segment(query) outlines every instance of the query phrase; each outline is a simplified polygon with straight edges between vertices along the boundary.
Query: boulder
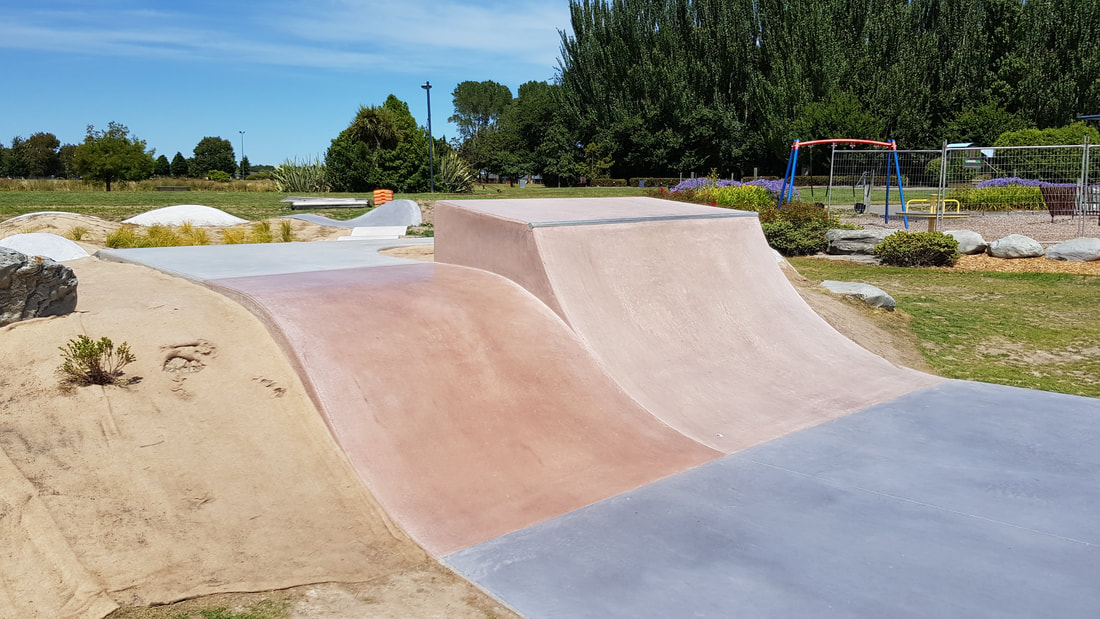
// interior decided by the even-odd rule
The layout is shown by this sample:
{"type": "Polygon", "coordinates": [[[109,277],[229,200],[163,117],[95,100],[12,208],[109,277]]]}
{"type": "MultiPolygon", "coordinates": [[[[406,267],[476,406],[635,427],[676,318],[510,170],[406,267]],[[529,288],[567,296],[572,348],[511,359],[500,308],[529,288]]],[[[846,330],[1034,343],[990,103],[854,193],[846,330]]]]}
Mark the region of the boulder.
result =
{"type": "Polygon", "coordinates": [[[1046,257],[1053,260],[1078,261],[1086,262],[1100,260],[1100,238],[1081,237],[1057,244],[1047,250],[1046,257]]]}
{"type": "Polygon", "coordinates": [[[836,255],[859,254],[873,254],[873,247],[881,242],[895,230],[878,229],[848,230],[831,229],[826,232],[828,243],[826,253],[836,255]]]}
{"type": "Polygon", "coordinates": [[[820,285],[833,293],[856,298],[871,306],[884,308],[889,311],[893,311],[896,305],[895,300],[884,291],[872,285],[863,283],[826,280],[820,285]]]}
{"type": "Polygon", "coordinates": [[[1036,257],[1044,255],[1044,251],[1041,245],[1036,241],[1026,236],[1017,234],[1012,234],[989,244],[988,251],[993,257],[1014,259],[1036,257]]]}
{"type": "Polygon", "coordinates": [[[27,319],[45,316],[63,315],[74,311],[77,303],[77,279],[72,269],[48,258],[32,257],[11,249],[0,247],[0,326],[27,319]]]}
{"type": "Polygon", "coordinates": [[[988,244],[980,234],[969,230],[950,230],[943,232],[953,237],[958,243],[958,250],[960,254],[981,254],[987,252],[988,244]]]}

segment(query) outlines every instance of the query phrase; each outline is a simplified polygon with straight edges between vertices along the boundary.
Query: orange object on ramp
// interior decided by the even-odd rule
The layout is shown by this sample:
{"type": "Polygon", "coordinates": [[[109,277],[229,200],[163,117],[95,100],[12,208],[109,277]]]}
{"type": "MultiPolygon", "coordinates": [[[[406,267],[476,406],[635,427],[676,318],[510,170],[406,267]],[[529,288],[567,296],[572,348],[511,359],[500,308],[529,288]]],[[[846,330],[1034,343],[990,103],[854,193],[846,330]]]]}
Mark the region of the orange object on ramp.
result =
{"type": "Polygon", "coordinates": [[[593,349],[601,364],[621,387],[661,420],[707,445],[729,454],[940,382],[939,378],[892,365],[839,334],[807,306],[782,273],[754,214],[648,198],[602,198],[598,199],[442,201],[436,203],[436,260],[496,271],[520,283],[557,312],[593,349]]]}
{"type": "Polygon", "coordinates": [[[542,303],[507,279],[475,269],[430,263],[215,280],[207,283],[252,308],[283,343],[336,437],[359,474],[396,522],[431,553],[444,555],[573,510],[717,458],[721,454],[679,434],[650,415],[609,380],[581,341],[542,303]]]}

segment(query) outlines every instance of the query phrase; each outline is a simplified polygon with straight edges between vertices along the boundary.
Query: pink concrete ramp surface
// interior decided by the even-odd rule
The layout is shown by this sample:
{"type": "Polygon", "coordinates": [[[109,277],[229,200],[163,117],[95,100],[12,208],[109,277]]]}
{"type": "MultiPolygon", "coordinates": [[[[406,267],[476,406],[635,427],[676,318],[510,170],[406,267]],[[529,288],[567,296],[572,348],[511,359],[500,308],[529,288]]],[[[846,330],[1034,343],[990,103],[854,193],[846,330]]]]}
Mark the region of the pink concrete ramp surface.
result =
{"type": "Polygon", "coordinates": [[[595,199],[442,201],[435,204],[436,260],[495,271],[523,285],[560,315],[593,349],[602,366],[619,385],[658,418],[708,446],[730,453],[851,413],[937,383],[942,379],[890,364],[843,337],[812,311],[784,276],[764,238],[755,214],[647,198],[601,198],[595,199]]]}
{"type": "Polygon", "coordinates": [[[297,365],[321,412],[362,479],[398,524],[437,557],[457,551],[710,461],[722,455],[672,430],[644,410],[607,377],[582,342],[557,316],[521,287],[492,273],[456,266],[429,263],[214,280],[207,283],[244,303],[263,319],[297,365]]]}

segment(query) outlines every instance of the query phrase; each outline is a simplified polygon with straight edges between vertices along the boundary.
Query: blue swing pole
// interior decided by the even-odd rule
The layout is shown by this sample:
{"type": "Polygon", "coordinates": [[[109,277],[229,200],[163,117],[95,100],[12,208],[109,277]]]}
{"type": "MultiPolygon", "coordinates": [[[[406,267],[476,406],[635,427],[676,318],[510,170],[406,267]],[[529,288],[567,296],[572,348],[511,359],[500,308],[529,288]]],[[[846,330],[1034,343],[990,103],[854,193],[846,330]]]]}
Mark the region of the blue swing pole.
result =
{"type": "Polygon", "coordinates": [[[905,228],[907,231],[909,228],[909,224],[907,214],[906,202],[904,196],[904,191],[902,177],[900,170],[900,165],[896,147],[896,142],[892,139],[891,142],[893,154],[894,170],[897,175],[898,189],[901,202],[905,228]]]}
{"type": "Polygon", "coordinates": [[[786,203],[790,203],[792,196],[793,198],[794,185],[797,167],[797,163],[799,152],[799,141],[796,139],[789,172],[790,177],[787,186],[786,203]]]}
{"type": "MultiPolygon", "coordinates": [[[[779,194],[778,204],[777,208],[781,208],[787,198],[788,188],[788,179],[792,177],[791,172],[794,167],[797,156],[799,140],[793,142],[791,154],[788,159],[788,163],[784,175],[779,194]]],[[[793,179],[790,180],[793,184],[793,179]]]]}

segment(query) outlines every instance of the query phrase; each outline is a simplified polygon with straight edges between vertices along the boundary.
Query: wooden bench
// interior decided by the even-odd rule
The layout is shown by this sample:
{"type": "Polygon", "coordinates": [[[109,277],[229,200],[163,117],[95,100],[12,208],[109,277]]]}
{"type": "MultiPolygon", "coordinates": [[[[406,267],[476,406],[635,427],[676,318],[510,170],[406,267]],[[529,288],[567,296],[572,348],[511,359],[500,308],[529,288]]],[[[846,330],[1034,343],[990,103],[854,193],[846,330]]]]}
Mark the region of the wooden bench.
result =
{"type": "Polygon", "coordinates": [[[191,186],[156,186],[154,191],[162,192],[160,191],[170,192],[187,191],[191,191],[191,186]]]}

